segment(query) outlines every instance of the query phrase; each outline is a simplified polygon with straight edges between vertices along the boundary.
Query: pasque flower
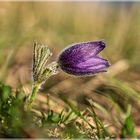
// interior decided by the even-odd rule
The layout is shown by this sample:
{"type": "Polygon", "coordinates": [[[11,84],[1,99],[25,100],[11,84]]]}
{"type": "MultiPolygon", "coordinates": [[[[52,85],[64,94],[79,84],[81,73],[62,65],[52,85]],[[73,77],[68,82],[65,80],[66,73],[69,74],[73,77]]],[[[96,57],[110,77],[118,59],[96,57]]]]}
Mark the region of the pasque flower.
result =
{"type": "Polygon", "coordinates": [[[64,72],[74,75],[92,75],[101,72],[105,72],[110,65],[109,61],[106,60],[99,56],[98,55],[105,47],[105,43],[102,41],[96,41],[94,42],[90,41],[92,42],[87,42],[79,43],[71,45],[65,49],[61,52],[58,59],[58,63],[60,67],[64,72]]]}
{"type": "Polygon", "coordinates": [[[27,104],[27,109],[31,109],[33,101],[34,101],[36,93],[37,93],[41,85],[51,76],[58,73],[58,67],[59,67],[65,72],[74,75],[92,75],[101,72],[105,72],[110,65],[109,61],[100,57],[100,56],[97,55],[105,48],[105,43],[102,41],[97,41],[93,42],[87,42],[79,43],[71,45],[61,52],[59,56],[57,61],[52,63],[48,64],[48,60],[49,58],[52,54],[48,47],[42,44],[38,44],[37,42],[34,43],[33,60],[33,70],[32,68],[33,76],[33,88],[31,93],[28,97],[27,104]]]}

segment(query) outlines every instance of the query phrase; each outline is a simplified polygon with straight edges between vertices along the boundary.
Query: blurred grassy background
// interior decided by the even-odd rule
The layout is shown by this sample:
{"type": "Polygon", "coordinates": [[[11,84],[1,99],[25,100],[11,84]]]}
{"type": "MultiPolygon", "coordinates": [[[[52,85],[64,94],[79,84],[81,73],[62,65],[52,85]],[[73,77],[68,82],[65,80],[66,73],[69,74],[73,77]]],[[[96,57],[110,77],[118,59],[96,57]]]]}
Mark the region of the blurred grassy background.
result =
{"type": "MultiPolygon", "coordinates": [[[[60,93],[67,97],[77,104],[80,108],[84,108],[87,104],[85,100],[86,97],[91,98],[105,108],[110,113],[111,111],[114,117],[120,116],[123,111],[125,112],[128,104],[132,106],[133,115],[136,131],[140,133],[139,123],[140,121],[139,115],[140,107],[139,98],[140,100],[140,75],[139,77],[140,69],[140,33],[139,29],[140,25],[140,3],[136,2],[18,2],[0,2],[0,76],[0,80],[10,85],[14,88],[23,85],[25,91],[29,92],[31,89],[31,74],[32,52],[33,41],[36,40],[47,45],[53,51],[53,56],[50,61],[52,61],[56,59],[60,51],[68,45],[73,43],[87,41],[91,41],[103,39],[106,43],[106,48],[101,54],[110,61],[112,65],[106,74],[101,74],[96,77],[80,77],[76,78],[65,74],[63,72],[49,79],[44,86],[44,90],[39,94],[37,99],[42,102],[45,101],[43,92],[48,92],[52,95],[51,99],[57,102],[54,106],[54,110],[61,110],[65,104],[57,99],[57,93],[60,93]],[[58,104],[60,104],[60,108],[57,108],[58,104]]],[[[100,111],[99,114],[103,120],[108,121],[113,119],[103,115],[100,111]]],[[[121,116],[119,120],[114,120],[121,123],[121,116]]],[[[117,125],[116,129],[120,127],[117,125]]]]}

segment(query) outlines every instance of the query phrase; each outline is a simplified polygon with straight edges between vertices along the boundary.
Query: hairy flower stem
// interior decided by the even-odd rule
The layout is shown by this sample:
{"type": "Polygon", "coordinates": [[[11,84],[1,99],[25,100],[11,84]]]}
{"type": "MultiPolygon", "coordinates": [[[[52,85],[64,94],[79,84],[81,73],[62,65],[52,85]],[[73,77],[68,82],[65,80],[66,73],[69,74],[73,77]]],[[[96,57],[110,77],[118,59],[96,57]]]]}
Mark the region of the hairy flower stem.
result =
{"type": "Polygon", "coordinates": [[[33,101],[34,101],[37,93],[39,89],[39,84],[34,84],[33,87],[31,94],[30,94],[28,99],[27,110],[31,110],[33,101]]]}

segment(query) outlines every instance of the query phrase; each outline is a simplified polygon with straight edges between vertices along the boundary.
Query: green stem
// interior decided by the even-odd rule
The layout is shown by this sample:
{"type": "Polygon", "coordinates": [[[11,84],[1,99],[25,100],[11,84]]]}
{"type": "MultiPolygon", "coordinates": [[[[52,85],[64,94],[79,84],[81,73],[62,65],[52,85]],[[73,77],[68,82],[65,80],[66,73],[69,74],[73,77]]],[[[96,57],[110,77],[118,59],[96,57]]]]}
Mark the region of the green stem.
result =
{"type": "Polygon", "coordinates": [[[47,102],[48,110],[50,110],[50,105],[49,100],[50,102],[49,93],[47,93],[47,102]]]}
{"type": "Polygon", "coordinates": [[[34,84],[32,91],[32,92],[29,96],[27,106],[27,110],[30,110],[32,108],[32,104],[35,99],[37,93],[39,89],[39,84],[34,84]]]}

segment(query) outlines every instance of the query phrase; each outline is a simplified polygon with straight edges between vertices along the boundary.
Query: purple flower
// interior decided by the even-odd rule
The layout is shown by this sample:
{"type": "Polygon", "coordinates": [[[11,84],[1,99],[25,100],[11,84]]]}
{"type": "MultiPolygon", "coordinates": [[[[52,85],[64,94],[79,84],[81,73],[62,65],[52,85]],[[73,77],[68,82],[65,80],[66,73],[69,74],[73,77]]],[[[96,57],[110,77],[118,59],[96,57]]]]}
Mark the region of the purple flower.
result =
{"type": "Polygon", "coordinates": [[[94,42],[86,42],[74,44],[67,48],[61,52],[58,59],[58,63],[61,69],[67,73],[74,75],[90,75],[95,74],[101,72],[106,72],[106,70],[110,65],[109,61],[108,61],[96,55],[100,52],[105,48],[105,43],[102,41],[96,41],[94,42]]]}

